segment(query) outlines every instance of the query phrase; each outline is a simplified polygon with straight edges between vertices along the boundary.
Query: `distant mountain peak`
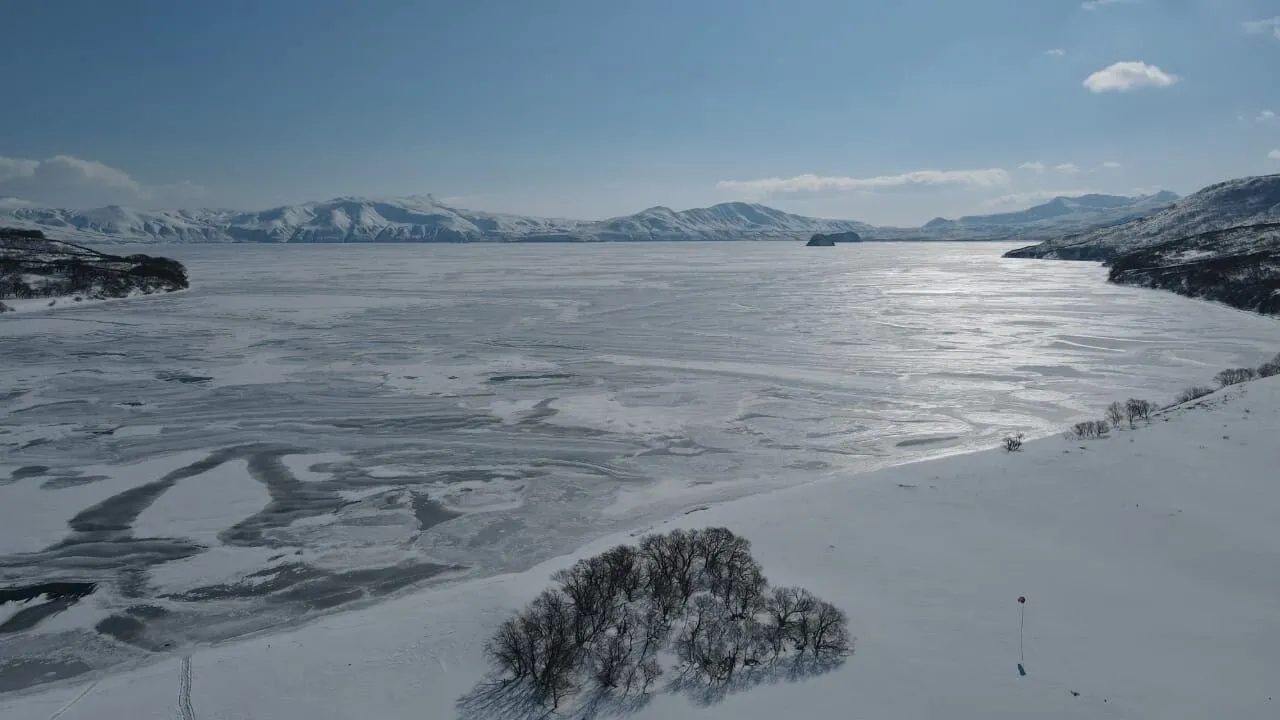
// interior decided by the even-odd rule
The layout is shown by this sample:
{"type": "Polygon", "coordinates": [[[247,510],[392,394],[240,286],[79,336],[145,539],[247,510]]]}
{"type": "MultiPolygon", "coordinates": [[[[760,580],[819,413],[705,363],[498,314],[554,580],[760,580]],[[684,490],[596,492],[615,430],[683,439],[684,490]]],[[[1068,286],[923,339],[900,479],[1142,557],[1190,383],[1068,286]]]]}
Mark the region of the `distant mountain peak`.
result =
{"type": "Polygon", "coordinates": [[[1179,198],[1168,190],[1140,198],[1158,210],[1125,223],[1055,238],[1035,246],[1013,251],[1017,257],[1050,257],[1068,259],[1105,259],[1124,252],[1195,235],[1238,227],[1280,222],[1280,174],[1235,179],[1210,185],[1188,196],[1179,198]]]}
{"type": "Polygon", "coordinates": [[[426,193],[393,197],[348,196],[274,207],[259,211],[201,210],[144,211],[116,206],[80,211],[25,206],[0,208],[0,222],[98,241],[227,242],[432,242],[563,240],[584,241],[806,239],[815,234],[857,233],[865,238],[896,239],[996,239],[1059,235],[1123,221],[1154,212],[1170,202],[1167,198],[1130,198],[1101,195],[1055,198],[1041,205],[1021,211],[955,219],[935,218],[920,228],[879,228],[857,221],[807,217],[752,202],[732,201],[678,211],[660,204],[633,214],[593,222],[463,210],[426,193]]]}

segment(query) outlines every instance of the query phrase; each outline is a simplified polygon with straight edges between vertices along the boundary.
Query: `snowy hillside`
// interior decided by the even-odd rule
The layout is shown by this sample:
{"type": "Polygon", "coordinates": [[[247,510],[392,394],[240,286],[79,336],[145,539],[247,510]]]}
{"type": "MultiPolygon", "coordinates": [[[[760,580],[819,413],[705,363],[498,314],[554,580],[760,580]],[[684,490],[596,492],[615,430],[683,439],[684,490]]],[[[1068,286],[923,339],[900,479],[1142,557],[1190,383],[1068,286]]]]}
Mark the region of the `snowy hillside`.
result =
{"type": "Polygon", "coordinates": [[[1105,260],[1122,252],[1197,234],[1234,227],[1280,221],[1280,174],[1238,179],[1212,185],[1180,200],[1164,211],[1125,224],[1059,238],[1008,253],[1007,257],[1096,260],[1105,260]]]}
{"type": "Polygon", "coordinates": [[[553,571],[651,530],[724,526],[745,537],[773,583],[805,586],[847,611],[857,650],[839,667],[824,673],[741,683],[724,695],[671,687],[672,677],[662,677],[652,695],[629,704],[567,705],[556,717],[717,720],[776,720],[780,718],[1090,718],[1275,718],[1280,712],[1280,615],[1276,611],[1280,557],[1280,484],[1275,482],[1275,436],[1280,430],[1280,376],[1234,386],[1164,412],[1101,440],[1043,438],[1010,453],[995,449],[784,490],[712,507],[696,507],[653,528],[613,537],[528,571],[414,593],[372,608],[326,617],[289,633],[185,651],[122,673],[79,678],[0,700],[0,715],[9,720],[171,717],[297,720],[545,717],[512,689],[486,683],[485,642],[502,621],[546,587],[553,571]]]}
{"type": "Polygon", "coordinates": [[[261,211],[195,210],[142,211],[117,206],[81,211],[37,207],[11,199],[0,205],[0,224],[41,230],[64,239],[92,242],[262,242],[285,243],[390,242],[543,242],[805,240],[817,233],[855,232],[869,240],[981,240],[1048,237],[1127,220],[1159,210],[1176,196],[1163,193],[1135,198],[1095,195],[1057,199],[1024,211],[951,220],[935,219],[921,228],[878,228],[859,221],[814,218],[788,213],[759,204],[735,202],[681,211],[656,206],[635,214],[598,221],[541,218],[466,210],[447,205],[428,195],[381,199],[353,197],[283,206],[261,211]]]}
{"type": "Polygon", "coordinates": [[[1170,290],[1184,295],[1223,302],[1237,308],[1269,314],[1280,314],[1280,223],[1241,226],[1201,233],[1121,253],[1110,260],[1110,281],[1118,283],[1170,290]]]}

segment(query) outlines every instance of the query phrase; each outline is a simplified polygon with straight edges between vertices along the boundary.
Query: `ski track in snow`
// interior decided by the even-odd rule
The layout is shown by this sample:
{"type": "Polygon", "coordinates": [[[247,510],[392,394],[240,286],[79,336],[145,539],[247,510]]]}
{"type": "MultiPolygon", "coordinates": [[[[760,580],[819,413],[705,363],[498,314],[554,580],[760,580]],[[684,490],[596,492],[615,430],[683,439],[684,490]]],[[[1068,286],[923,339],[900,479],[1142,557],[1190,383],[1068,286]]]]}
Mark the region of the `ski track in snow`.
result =
{"type": "Polygon", "coordinates": [[[192,703],[191,696],[193,680],[192,659],[190,655],[186,655],[181,659],[178,698],[178,704],[182,720],[197,720],[192,703]]]}

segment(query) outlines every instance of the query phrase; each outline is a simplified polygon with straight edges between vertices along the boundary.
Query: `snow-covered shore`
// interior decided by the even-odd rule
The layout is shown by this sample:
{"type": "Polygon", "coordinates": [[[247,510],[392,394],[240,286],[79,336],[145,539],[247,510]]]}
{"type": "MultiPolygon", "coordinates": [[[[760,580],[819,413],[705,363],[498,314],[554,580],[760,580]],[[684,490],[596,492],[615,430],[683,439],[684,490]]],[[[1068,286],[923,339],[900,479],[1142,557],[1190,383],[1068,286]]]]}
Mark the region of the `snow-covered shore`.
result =
{"type": "MultiPolygon", "coordinates": [[[[660,528],[724,525],[749,538],[772,583],[803,585],[848,611],[858,650],[840,669],[813,679],[754,687],[705,708],[662,689],[631,718],[1003,718],[1007,717],[1272,718],[1280,714],[1280,489],[1275,470],[1280,422],[1280,376],[1232,387],[1155,417],[1150,425],[1091,442],[1046,437],[1013,454],[994,449],[746,498],[673,518],[660,528]],[[1025,677],[1019,677],[1019,595],[1026,595],[1025,677]]],[[[499,622],[541,590],[554,570],[643,532],[601,541],[527,571],[429,590],[354,612],[325,617],[297,630],[227,643],[103,677],[91,677],[0,700],[0,714],[5,720],[168,717],[297,719],[490,717],[492,711],[456,705],[487,672],[481,646],[499,622]]]]}

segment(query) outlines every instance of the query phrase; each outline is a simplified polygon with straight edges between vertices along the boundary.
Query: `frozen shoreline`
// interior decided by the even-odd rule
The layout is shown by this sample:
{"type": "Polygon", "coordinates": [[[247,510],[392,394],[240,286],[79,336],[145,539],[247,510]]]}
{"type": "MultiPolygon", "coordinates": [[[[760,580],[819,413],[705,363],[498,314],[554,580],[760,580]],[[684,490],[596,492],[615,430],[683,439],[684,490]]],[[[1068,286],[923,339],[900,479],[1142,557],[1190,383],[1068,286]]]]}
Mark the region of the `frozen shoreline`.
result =
{"type": "MultiPolygon", "coordinates": [[[[944,706],[952,718],[1037,717],[1202,717],[1215,711],[1246,718],[1273,717],[1274,678],[1280,670],[1280,620],[1271,609],[1278,587],[1273,575],[1255,571],[1280,559],[1280,491],[1271,476],[1274,437],[1280,429],[1280,377],[1229,388],[1156,417],[1150,425],[1097,441],[1036,440],[1017,453],[989,450],[875,471],[853,483],[830,480],[748,497],[669,519],[653,527],[725,525],[749,538],[771,581],[805,585],[847,610],[859,650],[839,671],[803,683],[756,687],[704,709],[664,691],[632,718],[775,718],[798,710],[807,717],[932,717],[944,706]],[[1026,679],[1017,673],[1017,595],[1028,596],[1026,679]],[[1224,676],[1211,670],[1228,664],[1236,670],[1224,676]]],[[[176,712],[179,687],[189,668],[190,702],[199,717],[269,717],[291,719],[458,717],[457,700],[473,688],[487,670],[479,649],[495,625],[544,586],[553,570],[642,533],[640,529],[606,538],[521,573],[467,581],[403,596],[370,608],[321,618],[295,630],[219,644],[128,671],[72,681],[0,699],[5,718],[42,720],[63,709],[63,718],[150,717],[176,712]]]]}
{"type": "Polygon", "coordinates": [[[83,297],[77,302],[73,296],[45,297],[41,298],[0,300],[9,310],[0,313],[0,319],[19,316],[28,317],[41,313],[52,314],[78,308],[108,305],[143,299],[157,299],[168,296],[186,293],[196,286],[194,282],[190,287],[172,291],[149,293],[136,292],[123,297],[113,297],[95,298],[83,297]]]}

